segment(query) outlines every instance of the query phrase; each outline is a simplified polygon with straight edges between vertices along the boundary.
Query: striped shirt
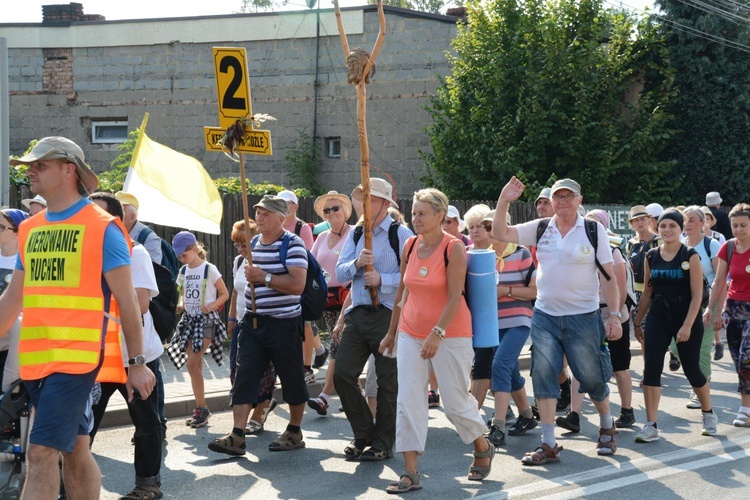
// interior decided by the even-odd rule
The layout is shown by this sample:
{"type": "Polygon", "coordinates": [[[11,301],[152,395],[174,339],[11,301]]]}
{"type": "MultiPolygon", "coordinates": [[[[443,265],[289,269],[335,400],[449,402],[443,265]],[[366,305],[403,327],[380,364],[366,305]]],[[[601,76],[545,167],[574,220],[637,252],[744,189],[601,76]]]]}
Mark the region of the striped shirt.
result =
{"type": "MultiPolygon", "coordinates": [[[[536,272],[530,252],[525,247],[519,246],[515,251],[503,259],[504,265],[499,275],[499,286],[518,287],[525,287],[528,273],[532,273],[530,277],[536,277],[536,272]]],[[[521,300],[505,296],[498,296],[498,329],[504,329],[522,326],[531,327],[532,305],[530,300],[521,300]]]]}
{"type": "MultiPolygon", "coordinates": [[[[381,283],[377,291],[379,303],[392,310],[401,276],[400,269],[395,253],[389,242],[388,233],[392,220],[390,216],[386,216],[377,227],[373,228],[372,249],[375,260],[373,268],[380,273],[381,283]]],[[[364,246],[365,239],[363,235],[355,247],[353,237],[355,231],[349,231],[343,248],[336,266],[336,277],[341,282],[352,281],[351,291],[352,305],[344,314],[349,313],[353,307],[372,304],[369,292],[365,287],[364,280],[365,268],[357,269],[355,263],[364,246]]],[[[403,250],[404,244],[409,237],[413,235],[409,229],[403,226],[398,226],[399,249],[403,250]]]]}
{"type": "MultiPolygon", "coordinates": [[[[260,237],[252,250],[253,264],[272,275],[288,275],[287,267],[300,267],[306,269],[308,265],[306,249],[302,240],[294,234],[285,231],[277,240],[268,245],[264,245],[260,237]],[[284,235],[288,235],[291,239],[288,246],[286,261],[286,268],[281,262],[279,253],[284,235]]],[[[291,318],[301,315],[300,295],[284,294],[264,285],[255,284],[255,293],[256,314],[278,318],[291,318]]],[[[245,298],[248,309],[251,303],[250,286],[245,288],[245,298]]]]}

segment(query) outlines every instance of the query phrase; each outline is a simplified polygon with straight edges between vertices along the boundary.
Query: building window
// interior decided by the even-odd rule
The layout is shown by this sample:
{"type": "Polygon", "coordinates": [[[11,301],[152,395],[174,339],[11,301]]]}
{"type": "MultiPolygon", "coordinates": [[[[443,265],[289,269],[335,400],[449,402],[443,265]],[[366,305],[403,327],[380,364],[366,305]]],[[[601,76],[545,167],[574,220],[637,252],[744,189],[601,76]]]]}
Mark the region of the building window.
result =
{"type": "Polygon", "coordinates": [[[327,155],[328,158],[341,158],[341,142],[340,137],[330,137],[326,139],[327,155]]]}
{"type": "Polygon", "coordinates": [[[98,144],[119,143],[125,142],[128,136],[128,126],[126,121],[103,121],[101,122],[92,122],[92,143],[98,144]]]}

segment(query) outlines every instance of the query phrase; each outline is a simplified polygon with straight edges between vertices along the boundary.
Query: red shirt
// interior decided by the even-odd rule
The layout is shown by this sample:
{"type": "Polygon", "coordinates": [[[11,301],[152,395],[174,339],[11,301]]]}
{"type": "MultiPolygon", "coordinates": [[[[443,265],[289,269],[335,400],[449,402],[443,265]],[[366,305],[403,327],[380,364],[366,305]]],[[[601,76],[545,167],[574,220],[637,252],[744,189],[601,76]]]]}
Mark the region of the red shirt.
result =
{"type": "MultiPolygon", "coordinates": [[[[728,299],[740,301],[750,302],[750,249],[742,253],[737,252],[736,245],[729,266],[729,276],[730,280],[727,296],[728,299]]],[[[727,260],[727,243],[724,243],[719,250],[718,257],[726,262],[727,260]]]]}

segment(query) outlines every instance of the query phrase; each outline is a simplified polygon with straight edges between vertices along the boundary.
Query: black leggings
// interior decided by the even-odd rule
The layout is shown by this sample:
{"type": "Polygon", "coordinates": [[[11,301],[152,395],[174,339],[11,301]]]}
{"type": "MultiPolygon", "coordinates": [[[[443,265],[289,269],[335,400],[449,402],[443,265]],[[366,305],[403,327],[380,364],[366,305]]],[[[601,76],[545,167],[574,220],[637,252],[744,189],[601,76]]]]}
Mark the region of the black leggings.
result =
{"type": "MultiPolygon", "coordinates": [[[[665,355],[671,342],[683,324],[689,308],[689,301],[676,302],[669,302],[663,299],[655,299],[647,315],[644,334],[645,340],[644,350],[645,362],[643,385],[660,387],[665,355]]],[[[700,369],[699,360],[703,331],[700,311],[693,322],[689,339],[684,342],[676,343],[682,366],[685,375],[692,387],[701,387],[706,384],[707,379],[700,369]]]]}

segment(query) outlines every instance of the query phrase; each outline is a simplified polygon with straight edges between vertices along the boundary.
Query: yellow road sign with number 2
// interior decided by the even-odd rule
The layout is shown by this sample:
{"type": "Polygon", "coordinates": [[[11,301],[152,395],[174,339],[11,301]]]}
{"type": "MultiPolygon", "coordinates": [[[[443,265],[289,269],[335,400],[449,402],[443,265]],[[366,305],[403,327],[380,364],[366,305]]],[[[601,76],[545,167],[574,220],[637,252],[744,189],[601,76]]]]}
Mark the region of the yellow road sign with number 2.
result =
{"type": "Polygon", "coordinates": [[[219,123],[221,128],[226,129],[240,119],[252,114],[250,89],[247,74],[247,57],[245,48],[225,47],[212,47],[215,67],[216,85],[218,95],[219,123]]]}

